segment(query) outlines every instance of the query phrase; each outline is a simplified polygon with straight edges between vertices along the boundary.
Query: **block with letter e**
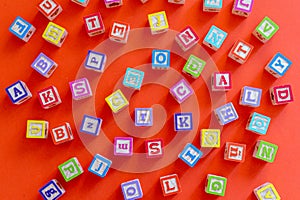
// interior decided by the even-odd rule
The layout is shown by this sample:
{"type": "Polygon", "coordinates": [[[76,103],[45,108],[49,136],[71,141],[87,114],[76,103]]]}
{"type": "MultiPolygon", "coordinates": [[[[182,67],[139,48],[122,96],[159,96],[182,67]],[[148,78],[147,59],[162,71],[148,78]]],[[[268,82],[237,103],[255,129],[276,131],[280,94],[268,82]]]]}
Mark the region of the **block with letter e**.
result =
{"type": "Polygon", "coordinates": [[[52,22],[49,22],[47,26],[42,35],[43,38],[48,42],[58,47],[61,47],[65,40],[68,34],[68,33],[65,28],[62,27],[52,22]]]}
{"type": "Polygon", "coordinates": [[[130,25],[127,23],[119,21],[114,21],[111,28],[109,36],[109,40],[121,43],[122,43],[126,44],[129,36],[130,30],[130,25]]]}

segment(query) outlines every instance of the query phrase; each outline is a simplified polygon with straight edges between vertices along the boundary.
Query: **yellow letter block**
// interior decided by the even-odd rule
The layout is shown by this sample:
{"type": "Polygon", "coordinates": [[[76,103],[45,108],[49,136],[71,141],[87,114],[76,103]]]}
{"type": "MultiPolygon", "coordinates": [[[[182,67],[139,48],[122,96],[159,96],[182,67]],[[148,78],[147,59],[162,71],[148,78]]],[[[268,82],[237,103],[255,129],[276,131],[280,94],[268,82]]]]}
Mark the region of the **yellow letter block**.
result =
{"type": "Polygon", "coordinates": [[[258,200],[279,200],[281,199],[273,184],[268,182],[254,189],[254,193],[258,200]]]}
{"type": "Polygon", "coordinates": [[[107,97],[106,96],[105,100],[114,113],[116,113],[122,109],[123,108],[129,105],[129,103],[126,98],[123,94],[119,88],[118,90],[113,93],[107,97]]]}
{"type": "Polygon", "coordinates": [[[45,40],[59,47],[61,47],[68,33],[67,33],[66,29],[52,22],[49,22],[42,36],[45,40]]]}
{"type": "Polygon", "coordinates": [[[160,11],[162,12],[153,13],[148,15],[148,19],[152,35],[153,34],[158,34],[167,31],[169,27],[166,14],[165,11],[160,11]]]}
{"type": "Polygon", "coordinates": [[[26,138],[33,138],[46,139],[48,136],[48,122],[43,120],[27,120],[27,127],[26,138]]]}
{"type": "Polygon", "coordinates": [[[201,129],[201,147],[220,147],[220,130],[218,129],[201,129]]]}

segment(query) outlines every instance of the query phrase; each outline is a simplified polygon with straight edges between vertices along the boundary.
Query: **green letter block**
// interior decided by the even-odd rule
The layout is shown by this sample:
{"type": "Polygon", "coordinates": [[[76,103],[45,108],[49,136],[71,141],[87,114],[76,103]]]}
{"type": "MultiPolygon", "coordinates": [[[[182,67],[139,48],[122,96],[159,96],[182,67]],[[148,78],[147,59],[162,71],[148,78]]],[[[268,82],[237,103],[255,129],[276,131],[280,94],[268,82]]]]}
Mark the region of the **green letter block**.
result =
{"type": "Polygon", "coordinates": [[[83,173],[83,170],[79,162],[76,157],[74,157],[70,159],[58,166],[58,168],[60,171],[66,182],[67,182],[73,179],[83,173]]]}
{"type": "Polygon", "coordinates": [[[209,174],[207,176],[207,183],[205,189],[205,191],[206,193],[220,196],[224,196],[225,194],[227,179],[227,178],[215,175],[209,174]]]}
{"type": "Polygon", "coordinates": [[[263,160],[270,163],[274,162],[275,157],[278,149],[278,146],[274,144],[261,140],[258,140],[256,144],[255,151],[253,153],[253,157],[263,160]]]}
{"type": "Polygon", "coordinates": [[[256,28],[253,33],[260,41],[264,43],[271,39],[275,33],[279,30],[279,26],[273,21],[268,17],[266,16],[259,24],[256,28]]]}
{"type": "Polygon", "coordinates": [[[194,78],[198,78],[200,75],[206,64],[206,62],[199,58],[191,54],[187,61],[183,69],[183,72],[188,74],[192,76],[194,78]]]}

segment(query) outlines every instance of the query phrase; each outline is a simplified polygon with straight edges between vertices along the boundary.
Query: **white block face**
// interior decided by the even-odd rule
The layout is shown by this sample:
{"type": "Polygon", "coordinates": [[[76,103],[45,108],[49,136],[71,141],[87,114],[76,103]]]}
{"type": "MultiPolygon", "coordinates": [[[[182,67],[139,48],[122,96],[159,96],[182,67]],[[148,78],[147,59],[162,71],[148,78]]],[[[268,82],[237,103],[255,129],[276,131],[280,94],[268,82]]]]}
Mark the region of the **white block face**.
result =
{"type": "Polygon", "coordinates": [[[43,105],[46,106],[57,101],[57,99],[54,92],[55,92],[54,90],[50,89],[48,89],[48,90],[40,92],[39,95],[39,96],[41,100],[43,105]]]}
{"type": "Polygon", "coordinates": [[[228,158],[231,159],[237,160],[241,161],[243,158],[243,147],[239,146],[231,145],[229,147],[228,154],[228,158]]]}
{"type": "Polygon", "coordinates": [[[183,159],[189,163],[191,164],[189,165],[194,165],[195,161],[199,161],[198,160],[197,158],[201,155],[198,152],[193,149],[193,148],[190,147],[188,148],[183,152],[182,153],[182,159],[183,159]]]}
{"type": "Polygon", "coordinates": [[[186,46],[188,46],[195,42],[195,41],[197,38],[192,31],[188,28],[189,29],[184,30],[184,32],[180,33],[179,36],[181,42],[186,46]]]}
{"type": "Polygon", "coordinates": [[[30,123],[29,126],[29,134],[28,134],[29,136],[38,137],[42,137],[43,135],[43,130],[44,132],[43,125],[44,124],[38,123],[30,123]]]}
{"type": "Polygon", "coordinates": [[[24,96],[26,96],[27,93],[26,92],[23,88],[23,87],[19,81],[18,83],[14,85],[7,89],[10,95],[13,100],[14,101],[15,101],[24,96]]]}
{"type": "Polygon", "coordinates": [[[132,153],[131,150],[131,146],[132,144],[130,140],[122,139],[118,139],[116,140],[115,141],[115,154],[120,155],[124,154],[125,155],[130,155],[132,153]]]}
{"type": "Polygon", "coordinates": [[[241,42],[240,41],[234,50],[234,54],[241,58],[245,60],[249,54],[251,50],[251,48],[247,45],[241,42]]]}
{"type": "Polygon", "coordinates": [[[104,175],[106,173],[107,169],[110,166],[107,163],[102,161],[103,160],[97,159],[92,163],[92,164],[90,168],[92,170],[100,175],[104,175]]]}
{"type": "Polygon", "coordinates": [[[230,87],[230,74],[226,73],[221,73],[223,74],[215,74],[215,86],[220,87],[230,87]]]}
{"type": "Polygon", "coordinates": [[[147,144],[148,152],[148,156],[155,156],[162,155],[163,153],[162,145],[161,141],[151,141],[150,143],[150,140],[147,144]]]}
{"type": "Polygon", "coordinates": [[[158,15],[151,16],[152,27],[156,29],[167,26],[168,25],[165,20],[165,16],[162,14],[156,14],[158,15]]]}
{"type": "Polygon", "coordinates": [[[69,138],[68,131],[67,127],[65,126],[62,126],[52,129],[52,131],[55,141],[58,142],[63,141],[69,138]]]}
{"type": "Polygon", "coordinates": [[[44,14],[50,15],[50,13],[54,11],[54,9],[58,6],[54,1],[50,0],[45,0],[39,5],[41,9],[46,13],[44,14]]]}
{"type": "Polygon", "coordinates": [[[125,24],[115,23],[114,23],[112,28],[111,35],[115,37],[121,38],[125,38],[127,31],[127,26],[125,24]]]}
{"type": "Polygon", "coordinates": [[[276,29],[275,28],[268,20],[264,20],[260,27],[258,27],[258,30],[262,33],[263,33],[265,37],[269,38],[273,33],[276,29]]]}
{"type": "Polygon", "coordinates": [[[248,12],[252,11],[251,10],[252,4],[253,4],[253,0],[236,0],[237,2],[236,8],[237,7],[239,9],[244,10],[248,12]]]}
{"type": "Polygon", "coordinates": [[[171,88],[171,92],[174,97],[176,98],[179,103],[181,103],[185,100],[191,95],[192,95],[192,91],[190,87],[189,87],[185,81],[180,81],[180,82],[176,84],[176,85],[171,88]]]}
{"type": "Polygon", "coordinates": [[[90,16],[92,17],[85,18],[86,23],[89,31],[92,31],[96,29],[99,29],[101,26],[98,16],[90,16]]]}
{"type": "Polygon", "coordinates": [[[85,117],[81,128],[81,131],[88,133],[95,134],[93,135],[98,135],[100,124],[101,126],[101,120],[99,123],[99,120],[94,118],[89,117],[85,117]]]}
{"type": "Polygon", "coordinates": [[[211,180],[211,184],[209,186],[209,191],[211,191],[218,194],[222,194],[224,186],[224,181],[219,179],[212,178],[211,180]]]}
{"type": "Polygon", "coordinates": [[[164,192],[165,190],[165,194],[173,193],[179,191],[179,189],[177,183],[176,178],[171,178],[169,179],[164,180],[162,181],[164,192]]]}
{"type": "Polygon", "coordinates": [[[24,35],[26,32],[27,30],[28,32],[28,27],[29,25],[23,21],[19,19],[17,19],[14,24],[11,28],[12,30],[20,36],[24,35]]]}
{"type": "Polygon", "coordinates": [[[138,191],[140,190],[137,184],[133,183],[134,184],[128,184],[123,186],[123,190],[125,191],[126,199],[134,199],[140,196],[140,193],[138,191]]]}
{"type": "Polygon", "coordinates": [[[275,71],[281,74],[283,74],[287,69],[290,65],[290,63],[289,63],[283,58],[279,56],[275,58],[277,59],[275,60],[274,61],[271,66],[272,69],[277,70],[275,71]]]}

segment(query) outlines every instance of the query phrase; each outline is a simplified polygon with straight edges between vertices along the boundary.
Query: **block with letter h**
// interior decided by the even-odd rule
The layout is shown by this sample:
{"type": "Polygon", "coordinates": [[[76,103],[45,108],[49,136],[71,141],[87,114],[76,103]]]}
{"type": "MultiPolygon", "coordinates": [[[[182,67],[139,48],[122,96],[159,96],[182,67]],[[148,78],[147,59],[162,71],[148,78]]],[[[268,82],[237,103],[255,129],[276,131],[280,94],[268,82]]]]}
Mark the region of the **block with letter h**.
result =
{"type": "Polygon", "coordinates": [[[195,45],[198,43],[199,39],[198,35],[196,33],[192,28],[191,26],[188,26],[182,30],[176,35],[175,40],[179,46],[180,46],[183,51],[186,51],[190,49],[195,45]]]}
{"type": "Polygon", "coordinates": [[[24,41],[24,42],[28,42],[29,40],[32,36],[36,30],[36,28],[31,24],[19,16],[17,16],[11,25],[10,24],[9,31],[20,39],[24,41]]]}
{"type": "Polygon", "coordinates": [[[146,154],[147,158],[153,158],[162,157],[164,153],[163,146],[163,140],[161,139],[152,139],[150,140],[146,140],[145,143],[146,154]]]}
{"type": "Polygon", "coordinates": [[[258,200],[269,200],[267,199],[274,200],[280,200],[281,198],[278,193],[273,184],[269,182],[267,182],[263,184],[254,189],[253,191],[257,199],[258,200]]]}
{"type": "Polygon", "coordinates": [[[165,11],[159,11],[161,12],[151,13],[153,14],[148,14],[148,20],[150,25],[151,33],[153,34],[157,34],[162,33],[168,31],[168,29],[169,27],[167,18],[166,13],[165,11]]]}
{"type": "Polygon", "coordinates": [[[223,0],[204,0],[203,3],[203,11],[208,12],[220,12],[221,9],[223,5],[223,0]]]}
{"type": "Polygon", "coordinates": [[[253,45],[250,44],[240,39],[236,41],[234,45],[230,51],[228,55],[228,57],[232,58],[232,59],[241,64],[245,63],[248,59],[249,58],[251,53],[254,48],[253,45]]]}
{"type": "Polygon", "coordinates": [[[31,65],[31,67],[43,76],[47,78],[49,78],[57,67],[58,65],[50,58],[43,53],[41,52],[31,65]]]}
{"type": "Polygon", "coordinates": [[[194,167],[198,161],[199,161],[203,154],[199,149],[190,143],[188,143],[184,148],[180,154],[178,156],[181,160],[191,167],[194,167]]]}
{"type": "Polygon", "coordinates": [[[203,60],[193,55],[190,55],[190,56],[185,64],[183,68],[183,72],[187,74],[196,79],[197,78],[199,77],[204,68],[206,64],[207,63],[203,60]]]}
{"type": "Polygon", "coordinates": [[[294,101],[293,94],[292,90],[291,85],[287,84],[289,85],[284,85],[276,86],[272,87],[269,89],[271,101],[273,105],[280,105],[290,103],[294,101]]]}
{"type": "Polygon", "coordinates": [[[154,49],[152,52],[152,69],[161,69],[165,70],[170,68],[170,50],[168,50],[154,49]]]}
{"type": "Polygon", "coordinates": [[[89,2],[89,0],[70,0],[73,2],[81,6],[86,7],[87,7],[87,6],[89,2]]]}
{"type": "Polygon", "coordinates": [[[279,147],[275,144],[261,140],[258,140],[256,144],[255,149],[253,153],[253,157],[270,163],[274,162],[277,152],[278,148],[279,147]]]}
{"type": "Polygon", "coordinates": [[[141,185],[139,179],[133,179],[135,180],[126,181],[128,182],[123,182],[121,185],[122,192],[123,194],[124,200],[130,200],[141,199],[143,197],[143,193],[141,185]]]}
{"type": "Polygon", "coordinates": [[[27,127],[26,134],[26,138],[30,138],[45,139],[48,137],[49,124],[48,121],[42,120],[27,120],[27,127]]]}
{"type": "Polygon", "coordinates": [[[118,90],[112,93],[112,94],[105,98],[105,100],[113,112],[116,113],[120,111],[129,105],[129,103],[128,101],[120,89],[118,89],[118,90]]]}
{"type": "Polygon", "coordinates": [[[126,44],[127,42],[130,31],[130,25],[127,23],[118,21],[114,21],[110,31],[109,38],[112,42],[113,41],[126,44]]]}
{"type": "Polygon", "coordinates": [[[84,172],[82,167],[80,163],[76,157],[73,157],[58,166],[58,168],[62,175],[65,181],[67,182],[77,177],[83,173],[84,172]]]}
{"type": "Polygon", "coordinates": [[[135,126],[152,126],[153,124],[153,109],[151,108],[135,108],[135,126]]]}
{"type": "Polygon", "coordinates": [[[47,109],[51,108],[62,103],[60,96],[56,87],[54,86],[50,86],[46,88],[45,88],[42,90],[38,91],[38,96],[40,104],[43,107],[41,108],[47,109]]]}
{"type": "Polygon", "coordinates": [[[95,36],[101,34],[105,32],[105,27],[100,13],[98,12],[83,17],[84,22],[86,31],[90,37],[95,36]]]}
{"type": "Polygon", "coordinates": [[[232,87],[232,85],[231,72],[214,72],[212,75],[211,81],[212,91],[227,91],[231,89],[232,87]]]}
{"type": "Polygon", "coordinates": [[[62,27],[52,22],[49,22],[45,30],[42,35],[43,38],[48,42],[55,45],[55,46],[60,47],[61,47],[64,42],[66,37],[67,37],[68,33],[65,28],[62,27]]]}
{"type": "Polygon", "coordinates": [[[259,107],[260,105],[261,97],[262,93],[262,89],[258,88],[251,87],[247,86],[244,86],[241,91],[240,99],[239,104],[242,105],[252,107],[259,107]]]}
{"type": "Polygon", "coordinates": [[[176,83],[173,87],[170,88],[170,92],[171,94],[179,104],[183,103],[185,101],[193,94],[193,90],[191,86],[190,86],[188,82],[183,79],[180,80],[180,81],[176,83]]]}
{"type": "Polygon", "coordinates": [[[245,161],[246,151],[246,146],[245,144],[241,144],[232,142],[226,142],[226,144],[224,154],[224,159],[226,160],[238,162],[243,162],[245,161]]]}
{"type": "Polygon", "coordinates": [[[246,128],[246,130],[248,130],[252,132],[256,133],[260,135],[266,135],[271,119],[270,117],[260,114],[256,112],[254,112],[250,115],[246,128]]]}
{"type": "Polygon", "coordinates": [[[112,161],[98,154],[96,154],[93,159],[88,169],[88,171],[92,172],[94,174],[103,178],[106,176],[109,169],[112,163],[112,161]]]}
{"type": "Polygon", "coordinates": [[[168,0],[168,3],[180,4],[184,4],[185,2],[185,0],[168,0]]]}
{"type": "Polygon", "coordinates": [[[52,127],[51,133],[52,139],[54,144],[56,145],[60,144],[73,140],[74,138],[72,131],[72,130],[69,123],[67,122],[66,122],[62,124],[53,128],[52,127]]]}
{"type": "Polygon", "coordinates": [[[69,84],[71,91],[73,99],[76,100],[84,99],[89,97],[92,96],[92,93],[89,82],[87,78],[83,78],[70,82],[69,83],[69,84]]]}
{"type": "Polygon", "coordinates": [[[227,183],[227,178],[224,177],[211,174],[208,174],[207,177],[207,181],[205,187],[205,192],[209,194],[220,196],[225,196],[226,187],[227,183]]]}
{"type": "Polygon", "coordinates": [[[160,182],[162,190],[164,196],[174,195],[179,193],[183,190],[181,190],[181,185],[177,174],[172,174],[168,175],[160,177],[160,182]]]}
{"type": "Polygon", "coordinates": [[[232,102],[230,102],[226,104],[215,109],[214,112],[220,124],[221,125],[225,125],[238,119],[239,118],[237,113],[232,102]]]}
{"type": "Polygon", "coordinates": [[[53,179],[46,184],[40,189],[39,188],[39,193],[40,193],[44,200],[55,200],[60,198],[65,193],[65,189],[62,186],[56,179],[53,179]]]}
{"type": "Polygon", "coordinates": [[[292,61],[290,60],[285,56],[279,52],[277,52],[266,66],[265,65],[265,70],[267,71],[275,77],[278,78],[283,76],[291,66],[292,65],[292,61]]]}
{"type": "Polygon", "coordinates": [[[98,136],[100,132],[102,123],[102,119],[100,118],[95,117],[87,115],[84,115],[81,123],[80,132],[93,135],[94,136],[98,136]]]}
{"type": "Polygon", "coordinates": [[[201,147],[219,148],[220,146],[220,138],[221,134],[220,129],[201,129],[201,147]]]}
{"type": "Polygon", "coordinates": [[[221,47],[226,38],[228,34],[224,31],[217,27],[213,25],[210,29],[206,36],[205,37],[203,41],[203,44],[216,51],[221,47]]]}
{"type": "Polygon", "coordinates": [[[252,33],[257,39],[264,43],[265,43],[270,40],[279,29],[279,26],[273,21],[268,17],[266,16],[259,24],[256,28],[252,33]]]}
{"type": "Polygon", "coordinates": [[[174,116],[174,130],[177,131],[188,131],[193,130],[193,124],[192,113],[188,112],[190,113],[175,113],[174,116]]]}
{"type": "Polygon", "coordinates": [[[132,156],[133,154],[133,138],[131,137],[115,137],[114,140],[114,155],[121,156],[132,156]]]}
{"type": "Polygon", "coordinates": [[[55,19],[63,10],[60,4],[54,0],[43,0],[37,7],[40,12],[51,21],[55,19]]]}
{"type": "Polygon", "coordinates": [[[7,94],[12,102],[13,104],[17,104],[18,105],[26,101],[27,100],[32,97],[32,95],[26,84],[22,81],[18,80],[18,81],[12,84],[5,89],[7,94]]]}
{"type": "Polygon", "coordinates": [[[89,49],[84,65],[86,69],[93,70],[97,72],[103,72],[104,70],[105,65],[107,57],[105,54],[98,52],[90,50],[89,49]]]}
{"type": "Polygon", "coordinates": [[[111,8],[121,6],[123,5],[123,1],[121,0],[104,0],[104,1],[106,8],[111,8]]]}
{"type": "Polygon", "coordinates": [[[144,77],[144,73],[143,71],[132,68],[127,68],[126,71],[123,81],[123,84],[124,86],[139,90],[142,86],[142,84],[144,77]]]}
{"type": "Polygon", "coordinates": [[[233,6],[232,10],[232,14],[239,15],[239,16],[248,17],[250,14],[251,13],[254,2],[254,0],[235,0],[233,6]]]}

